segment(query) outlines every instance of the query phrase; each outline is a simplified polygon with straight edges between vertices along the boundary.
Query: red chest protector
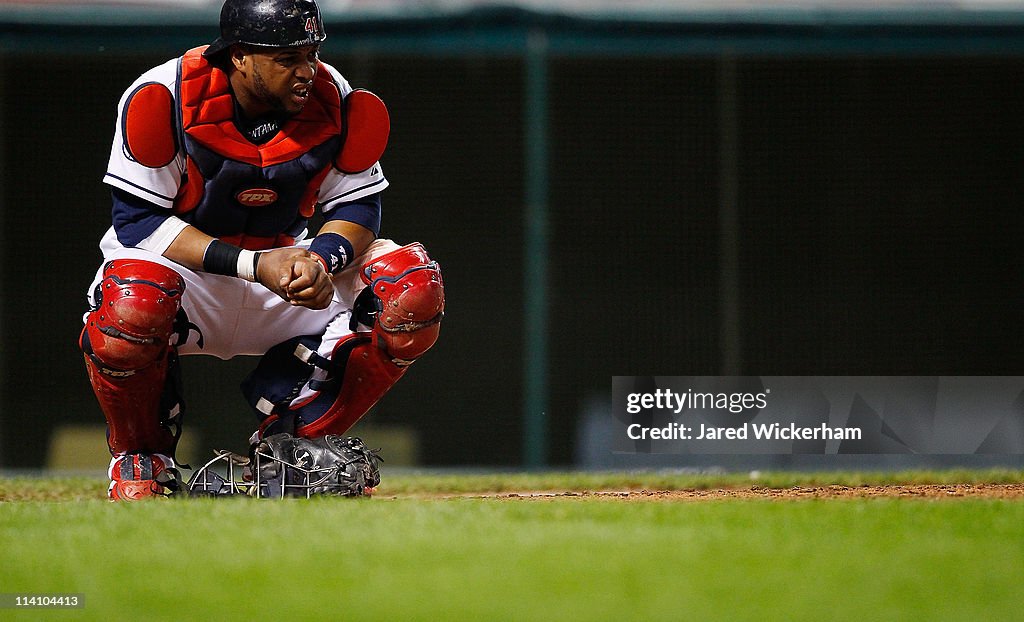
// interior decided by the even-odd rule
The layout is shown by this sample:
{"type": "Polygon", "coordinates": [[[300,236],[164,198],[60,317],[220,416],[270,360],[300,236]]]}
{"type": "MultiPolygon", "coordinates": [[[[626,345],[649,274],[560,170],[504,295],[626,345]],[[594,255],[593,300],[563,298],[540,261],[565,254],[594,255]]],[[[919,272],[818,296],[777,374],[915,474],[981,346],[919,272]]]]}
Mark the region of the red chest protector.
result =
{"type": "Polygon", "coordinates": [[[234,105],[227,74],[202,58],[203,46],[189,51],[179,61],[175,96],[159,82],[142,83],[129,97],[122,115],[124,146],[129,157],[146,167],[157,168],[169,165],[180,147],[186,155],[186,172],[173,201],[173,213],[206,233],[251,250],[290,245],[304,229],[316,206],[319,188],[332,167],[345,174],[361,173],[378,161],[386,147],[390,126],[388,112],[382,101],[367,90],[353,90],[343,100],[329,70],[320,63],[308,100],[301,113],[288,119],[273,138],[260,146],[247,140],[234,124],[234,105]]]}
{"type": "Polygon", "coordinates": [[[181,129],[188,137],[228,158],[258,166],[266,167],[296,159],[312,148],[342,134],[341,101],[339,92],[327,69],[320,63],[314,80],[310,99],[301,112],[287,121],[273,139],[261,145],[252,144],[238,131],[234,123],[234,106],[227,75],[211,65],[201,56],[206,47],[202,46],[189,51],[180,60],[178,84],[178,98],[181,114],[181,129]]]}
{"type": "Polygon", "coordinates": [[[311,97],[301,112],[284,123],[273,139],[259,146],[250,142],[235,127],[233,99],[226,74],[208,63],[202,56],[203,46],[189,51],[180,60],[177,87],[179,139],[188,157],[185,181],[174,200],[174,212],[204,232],[245,248],[260,249],[291,245],[312,215],[317,201],[317,191],[341,148],[343,131],[340,94],[327,69],[319,66],[311,91],[311,97]]]}

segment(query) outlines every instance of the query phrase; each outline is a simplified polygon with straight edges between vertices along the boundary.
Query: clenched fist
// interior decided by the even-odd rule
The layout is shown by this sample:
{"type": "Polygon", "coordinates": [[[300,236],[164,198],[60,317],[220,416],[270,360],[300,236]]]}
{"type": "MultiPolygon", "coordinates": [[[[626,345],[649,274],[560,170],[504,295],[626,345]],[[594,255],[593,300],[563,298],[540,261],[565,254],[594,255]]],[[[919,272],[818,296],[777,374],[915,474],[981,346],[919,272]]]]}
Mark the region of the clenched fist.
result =
{"type": "Polygon", "coordinates": [[[308,250],[299,248],[285,248],[262,252],[259,259],[256,277],[259,282],[291,304],[316,309],[324,309],[330,304],[334,291],[330,276],[323,268],[322,264],[311,256],[308,250]]]}

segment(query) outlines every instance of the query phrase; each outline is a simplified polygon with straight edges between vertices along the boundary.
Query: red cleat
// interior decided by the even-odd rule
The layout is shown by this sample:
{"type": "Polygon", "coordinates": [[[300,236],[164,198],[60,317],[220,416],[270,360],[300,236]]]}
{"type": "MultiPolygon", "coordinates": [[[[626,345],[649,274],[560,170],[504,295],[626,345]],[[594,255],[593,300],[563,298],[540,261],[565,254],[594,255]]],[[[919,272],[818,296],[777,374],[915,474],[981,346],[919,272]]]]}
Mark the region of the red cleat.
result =
{"type": "Polygon", "coordinates": [[[111,483],[108,489],[108,498],[117,501],[133,501],[149,497],[167,496],[180,488],[180,477],[172,459],[161,454],[124,454],[112,458],[108,473],[111,483]]]}

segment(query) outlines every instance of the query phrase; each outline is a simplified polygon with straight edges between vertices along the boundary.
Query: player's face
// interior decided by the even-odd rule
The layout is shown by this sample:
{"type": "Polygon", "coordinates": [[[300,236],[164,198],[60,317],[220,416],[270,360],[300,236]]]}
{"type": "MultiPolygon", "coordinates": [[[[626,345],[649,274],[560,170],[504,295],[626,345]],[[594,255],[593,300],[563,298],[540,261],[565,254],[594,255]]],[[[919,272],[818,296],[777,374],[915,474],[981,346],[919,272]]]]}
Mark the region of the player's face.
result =
{"type": "Polygon", "coordinates": [[[317,66],[319,45],[300,47],[250,51],[242,57],[240,71],[242,79],[242,89],[247,92],[239,100],[247,114],[255,117],[271,112],[293,115],[301,111],[309,98],[317,66]]]}

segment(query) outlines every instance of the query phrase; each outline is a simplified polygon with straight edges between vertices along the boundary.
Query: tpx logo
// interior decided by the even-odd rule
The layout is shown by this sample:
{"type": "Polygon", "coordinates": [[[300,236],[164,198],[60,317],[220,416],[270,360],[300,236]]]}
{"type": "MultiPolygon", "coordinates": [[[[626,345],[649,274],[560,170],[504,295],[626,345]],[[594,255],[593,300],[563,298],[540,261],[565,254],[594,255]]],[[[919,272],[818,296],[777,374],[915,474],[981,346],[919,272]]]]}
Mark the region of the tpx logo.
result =
{"type": "Polygon", "coordinates": [[[260,207],[269,205],[275,202],[278,198],[278,194],[274,190],[267,188],[254,188],[240,191],[236,196],[236,200],[241,204],[248,207],[260,207]]]}

